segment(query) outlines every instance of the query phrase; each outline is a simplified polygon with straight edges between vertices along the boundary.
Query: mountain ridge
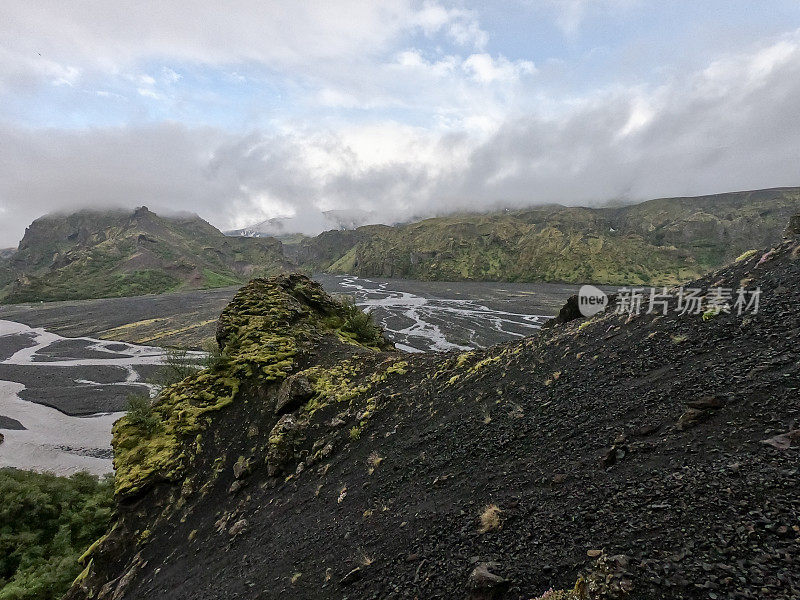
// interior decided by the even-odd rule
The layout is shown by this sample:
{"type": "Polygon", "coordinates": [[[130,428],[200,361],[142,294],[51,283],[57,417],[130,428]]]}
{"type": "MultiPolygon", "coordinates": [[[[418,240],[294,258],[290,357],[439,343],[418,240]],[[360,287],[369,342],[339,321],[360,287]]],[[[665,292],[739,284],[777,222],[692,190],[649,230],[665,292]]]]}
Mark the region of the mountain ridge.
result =
{"type": "Polygon", "coordinates": [[[656,199],[633,205],[595,208],[549,205],[523,210],[481,214],[457,214],[393,226],[373,225],[326,231],[313,238],[295,235],[280,238],[227,236],[195,215],[160,217],[144,208],[133,211],[83,211],[69,215],[44,216],[31,224],[16,251],[0,256],[0,303],[139,295],[184,289],[240,285],[252,277],[293,270],[373,277],[447,281],[498,281],[588,283],[612,285],[670,285],[700,276],[752,249],[777,243],[786,220],[800,209],[800,188],[774,188],[697,197],[656,199]]]}
{"type": "Polygon", "coordinates": [[[777,242],[788,218],[800,208],[800,188],[775,188],[696,197],[656,199],[633,205],[594,208],[551,205],[501,213],[443,216],[395,226],[365,226],[352,231],[330,231],[313,238],[285,245],[285,253],[311,269],[369,277],[393,277],[436,280],[482,280],[545,281],[620,285],[639,284],[670,284],[697,277],[748,250],[777,242]]]}
{"type": "Polygon", "coordinates": [[[7,303],[31,301],[109,297],[241,284],[253,276],[276,273],[289,266],[283,256],[280,242],[272,239],[249,239],[228,237],[196,215],[158,216],[143,206],[133,211],[118,210],[108,211],[85,210],[68,215],[48,215],[34,221],[27,229],[16,251],[0,265],[0,289],[6,284],[5,292],[0,299],[7,303]]]}

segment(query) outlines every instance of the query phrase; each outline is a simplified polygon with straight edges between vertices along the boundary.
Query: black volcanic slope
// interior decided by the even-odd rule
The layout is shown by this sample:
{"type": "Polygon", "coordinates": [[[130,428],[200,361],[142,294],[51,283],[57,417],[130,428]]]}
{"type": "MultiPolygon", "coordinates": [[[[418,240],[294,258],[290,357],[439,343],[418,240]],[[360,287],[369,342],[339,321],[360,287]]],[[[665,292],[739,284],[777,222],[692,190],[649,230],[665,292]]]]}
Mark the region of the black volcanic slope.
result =
{"type": "Polygon", "coordinates": [[[67,598],[184,599],[536,598],[550,588],[572,590],[552,597],[663,599],[720,598],[797,599],[800,595],[800,498],[798,494],[800,393],[800,239],[793,237],[769,252],[760,252],[700,279],[692,287],[762,287],[761,310],[755,315],[600,315],[588,321],[571,321],[520,342],[466,354],[408,355],[377,349],[373,333],[308,279],[296,276],[254,281],[240,292],[221,317],[217,336],[226,353],[216,367],[169,389],[153,410],[163,425],[152,434],[127,417],[115,426],[117,516],[112,531],[83,558],[87,568],[67,598]]]}

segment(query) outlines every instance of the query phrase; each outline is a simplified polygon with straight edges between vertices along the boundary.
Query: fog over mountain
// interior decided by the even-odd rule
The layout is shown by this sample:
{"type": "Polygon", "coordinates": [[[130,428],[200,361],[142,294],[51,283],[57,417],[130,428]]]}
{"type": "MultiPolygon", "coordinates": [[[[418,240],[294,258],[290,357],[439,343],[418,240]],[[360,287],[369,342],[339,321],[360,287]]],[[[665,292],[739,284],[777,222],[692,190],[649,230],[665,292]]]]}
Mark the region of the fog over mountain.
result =
{"type": "Polygon", "coordinates": [[[0,247],[16,245],[29,221],[47,212],[92,207],[149,205],[153,210],[191,210],[223,230],[237,229],[270,219],[291,217],[292,228],[311,235],[328,227],[323,211],[354,211],[374,222],[392,223],[416,217],[554,202],[576,205],[793,185],[800,183],[800,8],[792,2],[768,2],[754,15],[738,2],[676,11],[642,2],[502,2],[491,5],[392,1],[375,6],[345,2],[335,10],[310,3],[238,3],[212,30],[182,15],[213,10],[213,5],[132,3],[125,8],[68,8],[56,2],[9,2],[0,9],[0,247]],[[715,12],[715,25],[698,38],[697,12],[715,12]]]}

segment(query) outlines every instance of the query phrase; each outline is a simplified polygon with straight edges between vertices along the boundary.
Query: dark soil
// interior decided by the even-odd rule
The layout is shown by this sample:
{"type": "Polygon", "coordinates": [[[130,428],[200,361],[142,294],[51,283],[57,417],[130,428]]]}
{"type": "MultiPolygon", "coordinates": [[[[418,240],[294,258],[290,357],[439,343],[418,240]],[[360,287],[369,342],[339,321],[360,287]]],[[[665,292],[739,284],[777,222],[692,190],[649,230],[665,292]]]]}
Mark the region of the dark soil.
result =
{"type": "MultiPolygon", "coordinates": [[[[234,403],[214,416],[202,451],[182,480],[155,482],[136,498],[120,498],[116,528],[94,556],[89,575],[67,598],[186,599],[466,599],[467,581],[476,564],[492,562],[491,571],[508,582],[495,598],[528,600],[553,587],[571,590],[579,574],[595,569],[595,556],[625,556],[615,559],[636,600],[721,598],[800,599],[800,434],[782,435],[800,428],[800,244],[795,240],[784,243],[759,264],[762,253],[696,281],[691,287],[762,287],[761,308],[756,315],[643,315],[634,317],[612,314],[561,324],[525,340],[466,355],[407,355],[407,373],[388,377],[344,405],[334,403],[319,409],[293,439],[290,456],[276,467],[261,449],[278,418],[272,410],[278,384],[245,388],[234,403]],[[480,516],[490,504],[498,506],[497,521],[482,527],[480,516]],[[375,408],[368,420],[362,414],[371,401],[375,408]],[[323,443],[331,449],[312,459],[323,443]]],[[[299,361],[298,370],[318,361],[335,364],[343,350],[328,338],[299,361]]],[[[358,358],[362,380],[396,354],[375,353],[358,358]]],[[[608,591],[594,597],[624,597],[608,591]]]]}

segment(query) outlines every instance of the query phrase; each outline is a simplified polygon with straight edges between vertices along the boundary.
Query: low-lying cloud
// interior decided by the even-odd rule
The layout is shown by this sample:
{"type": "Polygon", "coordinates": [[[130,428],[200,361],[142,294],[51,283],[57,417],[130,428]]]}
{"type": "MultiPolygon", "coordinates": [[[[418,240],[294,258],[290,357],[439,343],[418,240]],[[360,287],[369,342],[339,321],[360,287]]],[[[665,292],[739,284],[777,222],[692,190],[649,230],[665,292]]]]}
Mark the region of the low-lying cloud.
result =
{"type": "Polygon", "coordinates": [[[700,71],[655,87],[606,89],[572,102],[569,109],[547,116],[530,112],[505,117],[488,128],[417,127],[389,120],[297,128],[279,133],[257,129],[245,134],[167,123],[79,130],[28,128],[11,124],[0,125],[0,247],[15,245],[29,222],[44,213],[75,208],[148,205],[155,210],[191,210],[223,229],[238,228],[270,217],[294,215],[298,230],[314,234],[324,225],[319,212],[338,208],[362,211],[374,220],[389,223],[422,216],[553,202],[583,204],[800,184],[800,34],[795,33],[751,52],[718,60],[700,71]]]}

